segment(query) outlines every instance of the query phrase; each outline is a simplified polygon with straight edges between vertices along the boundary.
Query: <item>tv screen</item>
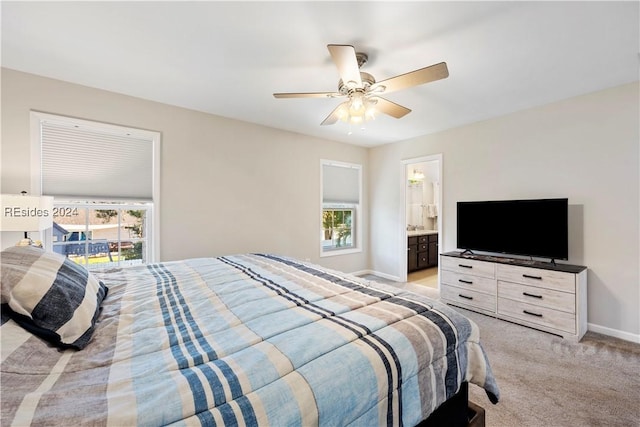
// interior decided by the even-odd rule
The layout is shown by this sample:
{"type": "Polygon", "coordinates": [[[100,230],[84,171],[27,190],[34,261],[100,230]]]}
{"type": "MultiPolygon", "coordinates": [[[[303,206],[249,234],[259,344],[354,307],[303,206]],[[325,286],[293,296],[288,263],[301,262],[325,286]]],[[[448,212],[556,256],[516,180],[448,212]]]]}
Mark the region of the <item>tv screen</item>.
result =
{"type": "Polygon", "coordinates": [[[465,201],[457,203],[457,245],[459,249],[483,251],[488,252],[567,260],[568,256],[568,198],[552,199],[509,200],[495,201],[465,201]]]}

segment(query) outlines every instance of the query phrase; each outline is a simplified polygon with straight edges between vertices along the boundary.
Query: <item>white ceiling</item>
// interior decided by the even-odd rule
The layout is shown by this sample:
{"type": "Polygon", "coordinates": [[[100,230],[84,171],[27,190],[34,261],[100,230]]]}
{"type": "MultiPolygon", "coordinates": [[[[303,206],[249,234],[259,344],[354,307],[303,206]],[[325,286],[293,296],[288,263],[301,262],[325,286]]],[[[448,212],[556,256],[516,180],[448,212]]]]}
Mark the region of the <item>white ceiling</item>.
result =
{"type": "Polygon", "coordinates": [[[408,139],[637,80],[639,76],[639,2],[477,2],[181,2],[2,2],[2,66],[66,81],[318,137],[369,146],[408,139]],[[274,99],[272,92],[336,91],[339,76],[326,48],[326,44],[350,44],[369,55],[369,62],[361,69],[373,75],[379,81],[445,60],[451,75],[446,79],[388,94],[386,98],[414,110],[402,119],[382,116],[348,136],[349,125],[341,122],[328,127],[319,124],[342,99],[274,99]]]}

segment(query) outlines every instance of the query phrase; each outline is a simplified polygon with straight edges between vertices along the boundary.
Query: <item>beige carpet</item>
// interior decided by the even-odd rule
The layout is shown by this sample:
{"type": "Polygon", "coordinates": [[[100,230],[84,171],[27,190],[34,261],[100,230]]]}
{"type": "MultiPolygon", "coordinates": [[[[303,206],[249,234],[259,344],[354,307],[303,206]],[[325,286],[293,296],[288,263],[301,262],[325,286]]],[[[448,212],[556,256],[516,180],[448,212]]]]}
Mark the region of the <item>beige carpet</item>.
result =
{"type": "Polygon", "coordinates": [[[470,386],[470,399],[486,408],[486,426],[640,426],[640,345],[594,333],[588,332],[580,343],[571,343],[556,336],[465,310],[459,309],[479,325],[481,333],[481,340],[486,351],[501,391],[501,401],[493,406],[478,387],[470,386]]]}
{"type": "MultiPolygon", "coordinates": [[[[470,399],[485,408],[487,427],[527,427],[619,426],[640,427],[640,345],[594,333],[588,332],[580,343],[571,343],[556,336],[462,309],[455,308],[477,323],[480,328],[482,341],[501,391],[501,401],[496,405],[492,405],[481,388],[473,385],[469,387],[470,399]]],[[[438,298],[437,290],[409,283],[400,284],[370,276],[369,280],[377,280],[438,298]]]]}

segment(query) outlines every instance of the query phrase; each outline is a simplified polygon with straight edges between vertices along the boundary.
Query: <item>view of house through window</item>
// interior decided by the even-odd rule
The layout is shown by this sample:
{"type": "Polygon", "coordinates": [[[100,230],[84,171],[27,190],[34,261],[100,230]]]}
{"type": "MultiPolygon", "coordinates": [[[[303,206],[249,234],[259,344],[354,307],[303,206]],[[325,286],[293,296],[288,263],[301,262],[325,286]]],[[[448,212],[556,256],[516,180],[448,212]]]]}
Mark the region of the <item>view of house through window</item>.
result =
{"type": "Polygon", "coordinates": [[[149,221],[150,206],[143,204],[126,205],[122,204],[89,204],[54,202],[53,250],[90,269],[98,269],[146,263],[148,259],[148,237],[147,225],[149,221]]]}

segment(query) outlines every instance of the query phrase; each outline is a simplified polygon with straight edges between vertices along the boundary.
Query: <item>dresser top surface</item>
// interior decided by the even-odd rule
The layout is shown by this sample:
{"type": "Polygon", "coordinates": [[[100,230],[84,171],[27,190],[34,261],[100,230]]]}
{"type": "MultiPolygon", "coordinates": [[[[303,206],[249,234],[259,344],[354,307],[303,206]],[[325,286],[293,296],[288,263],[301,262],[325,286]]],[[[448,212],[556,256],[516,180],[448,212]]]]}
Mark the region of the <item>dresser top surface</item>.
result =
{"type": "Polygon", "coordinates": [[[587,267],[578,265],[553,263],[540,261],[522,259],[487,255],[465,254],[463,256],[462,252],[456,251],[442,253],[441,255],[455,258],[482,261],[496,263],[519,266],[543,269],[577,274],[587,269],[587,267]]]}

